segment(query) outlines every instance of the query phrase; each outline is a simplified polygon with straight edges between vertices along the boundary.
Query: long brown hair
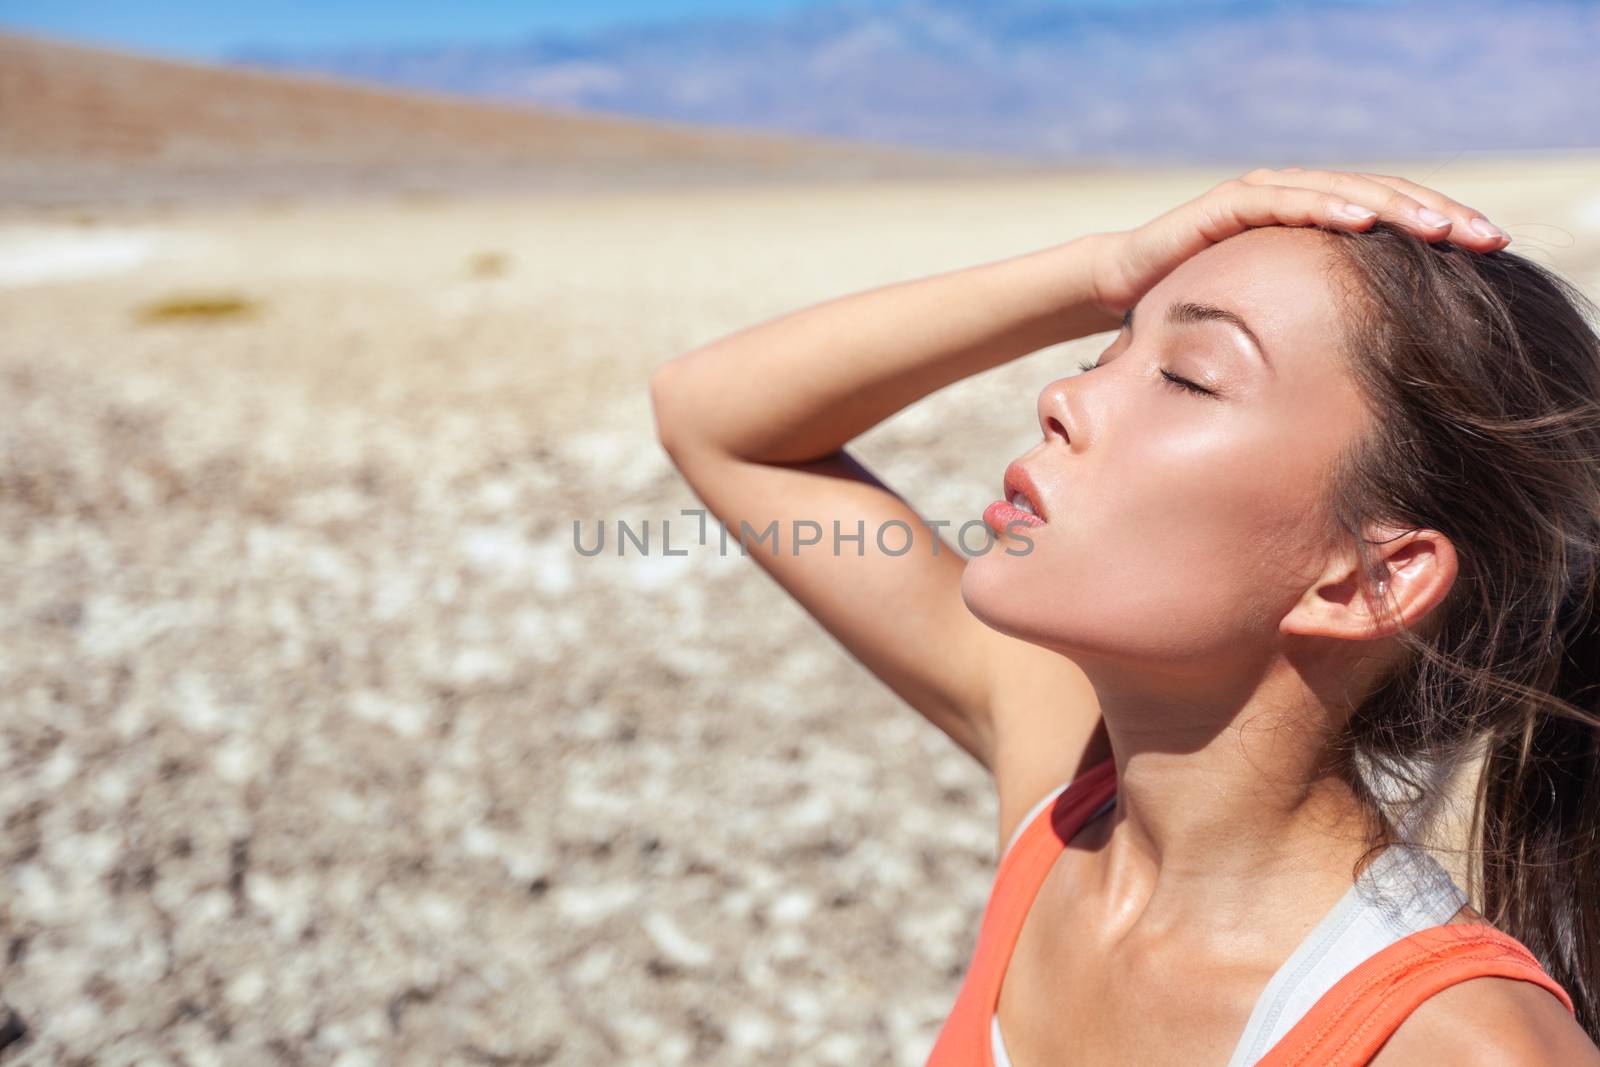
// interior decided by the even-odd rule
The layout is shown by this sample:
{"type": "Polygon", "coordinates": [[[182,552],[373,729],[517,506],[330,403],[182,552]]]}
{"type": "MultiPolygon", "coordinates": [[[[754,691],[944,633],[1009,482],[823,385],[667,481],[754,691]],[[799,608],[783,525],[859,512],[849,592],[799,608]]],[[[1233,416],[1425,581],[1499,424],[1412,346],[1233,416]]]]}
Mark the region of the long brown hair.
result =
{"type": "Polygon", "coordinates": [[[1375,418],[1373,431],[1341,456],[1330,480],[1332,531],[1356,544],[1374,602],[1384,604],[1366,537],[1368,521],[1432,528],[1448,536],[1457,553],[1458,578],[1425,627],[1399,630],[1404,663],[1356,708],[1333,751],[1336,770],[1380,815],[1385,834],[1431,824],[1445,798],[1444,780],[1462,768],[1481,768],[1470,818],[1468,899],[1486,920],[1524,943],[1574,1000],[1580,1025],[1600,1043],[1600,508],[1600,313],[1582,292],[1548,268],[1510,251],[1480,253],[1380,224],[1363,233],[1327,231],[1332,279],[1349,320],[1340,350],[1375,418]]]}

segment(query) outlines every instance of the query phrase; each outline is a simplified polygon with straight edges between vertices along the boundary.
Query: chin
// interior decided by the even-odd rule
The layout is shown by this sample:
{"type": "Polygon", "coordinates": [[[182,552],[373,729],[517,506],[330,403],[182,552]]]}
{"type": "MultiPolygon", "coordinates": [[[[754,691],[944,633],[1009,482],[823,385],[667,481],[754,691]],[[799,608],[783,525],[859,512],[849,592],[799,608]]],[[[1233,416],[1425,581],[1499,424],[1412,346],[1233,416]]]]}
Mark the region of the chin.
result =
{"type": "Polygon", "coordinates": [[[1052,560],[1046,552],[1024,557],[1007,557],[1003,551],[996,551],[969,559],[963,571],[960,588],[962,600],[972,615],[992,630],[1037,646],[1071,656],[1104,654],[1109,636],[1123,633],[1127,618],[1101,615],[1088,606],[1103,602],[1081,571],[1059,558],[1052,560]]]}
{"type": "Polygon", "coordinates": [[[998,544],[987,554],[970,559],[964,569],[961,581],[961,596],[969,611],[984,624],[1000,632],[1026,640],[1038,635],[1040,624],[1045,621],[1051,599],[1035,575],[1030,576],[1023,565],[1029,562],[1026,557],[1009,557],[998,544]]]}

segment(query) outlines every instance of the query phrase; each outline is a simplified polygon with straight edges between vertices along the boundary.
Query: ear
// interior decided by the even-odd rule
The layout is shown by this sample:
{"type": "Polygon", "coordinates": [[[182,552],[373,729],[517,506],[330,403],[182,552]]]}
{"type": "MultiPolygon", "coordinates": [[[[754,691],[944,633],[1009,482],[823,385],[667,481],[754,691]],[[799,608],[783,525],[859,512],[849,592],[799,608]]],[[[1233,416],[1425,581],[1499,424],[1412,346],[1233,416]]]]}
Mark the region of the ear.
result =
{"type": "Polygon", "coordinates": [[[1396,632],[1401,620],[1407,629],[1418,629],[1421,622],[1447,596],[1457,576],[1457,556],[1449,539],[1439,531],[1423,528],[1379,527],[1369,532],[1368,550],[1375,570],[1382,574],[1380,582],[1361,582],[1360,565],[1353,548],[1335,556],[1278,625],[1281,633],[1360,640],[1383,638],[1396,632]],[[1385,598],[1393,618],[1387,618],[1377,598],[1385,598]]]}

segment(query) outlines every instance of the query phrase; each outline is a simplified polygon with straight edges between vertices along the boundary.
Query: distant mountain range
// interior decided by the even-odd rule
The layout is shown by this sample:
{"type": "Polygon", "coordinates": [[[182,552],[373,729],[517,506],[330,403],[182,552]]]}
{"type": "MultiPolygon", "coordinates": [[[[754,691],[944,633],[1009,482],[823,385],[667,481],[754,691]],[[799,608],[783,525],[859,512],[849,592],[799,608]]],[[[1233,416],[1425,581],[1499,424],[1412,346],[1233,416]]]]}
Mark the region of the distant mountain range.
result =
{"type": "Polygon", "coordinates": [[[0,33],[0,210],[20,206],[174,203],[308,196],[443,195],[493,190],[662,188],[701,184],[917,179],[1039,171],[1032,161],[769,132],[737,133],[687,124],[497,104],[312,77],[175,61],[0,33]]]}
{"type": "Polygon", "coordinates": [[[615,28],[584,37],[535,37],[516,42],[306,52],[247,46],[227,54],[226,63],[323,74],[510,102],[691,122],[1079,162],[1198,161],[1312,162],[1379,155],[1600,147],[1600,5],[1590,0],[1528,0],[1524,2],[1235,2],[1074,4],[1031,0],[881,0],[873,3],[819,5],[768,18],[718,18],[615,28]]]}

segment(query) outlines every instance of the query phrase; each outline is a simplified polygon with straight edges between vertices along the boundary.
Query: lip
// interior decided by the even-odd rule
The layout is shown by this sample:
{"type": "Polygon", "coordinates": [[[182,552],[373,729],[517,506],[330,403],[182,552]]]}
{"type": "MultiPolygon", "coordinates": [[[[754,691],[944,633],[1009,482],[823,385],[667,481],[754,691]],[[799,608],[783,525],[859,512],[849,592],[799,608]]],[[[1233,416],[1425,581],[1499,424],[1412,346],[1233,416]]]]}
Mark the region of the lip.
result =
{"type": "Polygon", "coordinates": [[[1009,501],[1014,492],[1020,492],[1027,499],[1041,522],[1049,522],[1049,515],[1042,503],[1042,497],[1027,470],[1019,461],[1013,461],[1005,470],[1003,482],[1003,499],[1009,501]]]}
{"type": "Polygon", "coordinates": [[[998,534],[1013,537],[1020,536],[1017,531],[1018,527],[1044,525],[1043,521],[1036,516],[1017,508],[1006,501],[996,500],[985,509],[982,517],[984,522],[998,534]]]}

